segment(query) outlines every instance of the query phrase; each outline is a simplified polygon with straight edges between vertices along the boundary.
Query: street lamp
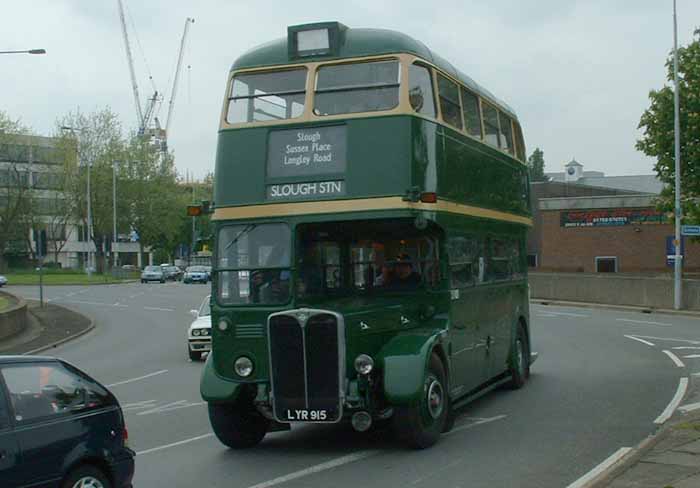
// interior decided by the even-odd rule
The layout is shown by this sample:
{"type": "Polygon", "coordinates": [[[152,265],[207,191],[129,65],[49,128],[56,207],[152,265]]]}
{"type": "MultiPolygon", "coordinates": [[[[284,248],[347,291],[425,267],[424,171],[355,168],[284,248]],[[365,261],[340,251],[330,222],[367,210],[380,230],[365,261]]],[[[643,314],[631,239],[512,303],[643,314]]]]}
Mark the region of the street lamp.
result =
{"type": "Polygon", "coordinates": [[[681,225],[682,214],[681,205],[681,177],[680,128],[679,105],[678,61],[677,32],[677,19],[676,0],[673,0],[674,47],[674,118],[675,148],[675,237],[674,241],[675,247],[674,272],[674,309],[678,310],[682,308],[682,286],[681,225]]]}
{"type": "Polygon", "coordinates": [[[46,54],[46,50],[44,49],[32,49],[28,50],[22,50],[4,51],[0,51],[0,54],[30,54],[35,55],[46,54]]]}
{"type": "MultiPolygon", "coordinates": [[[[87,263],[87,272],[88,276],[91,276],[93,268],[93,256],[91,247],[93,242],[92,216],[91,207],[91,164],[88,160],[87,165],[87,235],[88,233],[87,252],[88,256],[87,263]]],[[[76,138],[79,165],[82,165],[82,153],[80,149],[80,139],[76,138]]],[[[75,132],[82,132],[82,129],[77,129],[67,126],[61,126],[60,129],[70,131],[75,138],[75,132]]]]}
{"type": "Polygon", "coordinates": [[[113,267],[116,268],[118,267],[117,236],[117,214],[116,179],[116,171],[119,161],[113,161],[113,242],[112,246],[113,260],[113,267]]]}

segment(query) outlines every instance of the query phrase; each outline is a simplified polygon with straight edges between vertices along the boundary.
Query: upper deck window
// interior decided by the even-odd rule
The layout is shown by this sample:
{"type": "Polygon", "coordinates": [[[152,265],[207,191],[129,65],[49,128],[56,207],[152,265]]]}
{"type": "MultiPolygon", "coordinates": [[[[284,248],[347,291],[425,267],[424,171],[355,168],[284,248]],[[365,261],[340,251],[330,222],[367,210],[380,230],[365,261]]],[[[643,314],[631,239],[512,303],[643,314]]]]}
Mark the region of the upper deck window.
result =
{"type": "Polygon", "coordinates": [[[443,120],[447,123],[459,129],[462,129],[462,122],[460,105],[459,90],[457,85],[448,79],[438,74],[438,82],[440,105],[443,120]]]}
{"type": "Polygon", "coordinates": [[[258,73],[239,74],[234,77],[228,106],[227,122],[232,124],[281,120],[298,117],[303,114],[305,97],[305,88],[307,72],[307,68],[298,68],[281,71],[258,73]]]}
{"type": "Polygon", "coordinates": [[[409,68],[409,100],[412,107],[417,113],[423,114],[432,117],[436,117],[436,110],[433,92],[432,76],[428,67],[417,64],[412,64],[409,68]]]}
{"type": "Polygon", "coordinates": [[[499,111],[500,131],[500,142],[501,148],[507,151],[512,155],[514,155],[513,134],[512,132],[511,119],[503,113],[499,111]]]}
{"type": "Polygon", "coordinates": [[[521,161],[525,161],[526,159],[524,142],[522,133],[521,128],[518,122],[514,122],[514,125],[516,149],[517,158],[521,160],[521,161]]]}
{"type": "Polygon", "coordinates": [[[469,91],[462,88],[462,97],[464,121],[466,126],[466,130],[469,134],[478,138],[482,138],[481,118],[480,114],[478,97],[469,91]]]}
{"type": "Polygon", "coordinates": [[[499,147],[499,134],[498,111],[492,106],[486,103],[482,103],[483,116],[485,136],[485,141],[489,144],[495,147],[499,147]]]}
{"type": "Polygon", "coordinates": [[[400,77],[399,62],[395,60],[389,60],[325,66],[319,68],[316,83],[314,114],[319,115],[329,115],[388,110],[397,106],[399,102],[399,89],[400,77]]]}

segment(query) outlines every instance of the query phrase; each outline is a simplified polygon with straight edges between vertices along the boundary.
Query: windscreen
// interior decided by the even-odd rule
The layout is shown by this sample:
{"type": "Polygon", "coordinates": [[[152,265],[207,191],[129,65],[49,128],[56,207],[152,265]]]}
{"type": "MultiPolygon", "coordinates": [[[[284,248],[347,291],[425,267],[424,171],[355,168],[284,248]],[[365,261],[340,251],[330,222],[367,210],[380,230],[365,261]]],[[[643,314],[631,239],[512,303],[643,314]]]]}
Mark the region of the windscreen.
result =
{"type": "Polygon", "coordinates": [[[289,300],[291,239],[289,227],[285,224],[248,224],[222,227],[217,240],[218,288],[218,298],[221,303],[234,305],[277,304],[285,303],[289,300]]]}
{"type": "Polygon", "coordinates": [[[439,281],[439,240],[435,230],[417,230],[411,220],[397,220],[396,221],[317,224],[301,227],[301,248],[298,252],[299,260],[297,267],[299,274],[296,290],[298,297],[344,295],[363,293],[408,292],[437,286],[439,281]]]}

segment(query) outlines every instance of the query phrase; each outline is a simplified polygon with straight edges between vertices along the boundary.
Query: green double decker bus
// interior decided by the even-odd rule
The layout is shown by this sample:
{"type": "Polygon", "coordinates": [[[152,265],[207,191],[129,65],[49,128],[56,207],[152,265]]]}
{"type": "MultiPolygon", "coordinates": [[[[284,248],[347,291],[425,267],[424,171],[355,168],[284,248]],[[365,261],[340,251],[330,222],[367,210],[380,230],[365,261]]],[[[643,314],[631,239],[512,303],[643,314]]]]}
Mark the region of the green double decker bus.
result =
{"type": "Polygon", "coordinates": [[[532,363],[525,238],[531,222],[528,176],[522,132],[514,111],[414,38],[393,31],[349,28],[335,21],[289,27],[287,37],[250,50],[234,62],[227,84],[218,137],[213,213],[216,230],[211,304],[213,345],[202,374],[201,390],[215,435],[227,446],[240,449],[258,444],[268,432],[289,429],[292,422],[350,422],[357,431],[366,431],[378,423],[392,422],[398,435],[413,447],[426,448],[453,424],[455,409],[498,386],[522,387],[532,363]]]}

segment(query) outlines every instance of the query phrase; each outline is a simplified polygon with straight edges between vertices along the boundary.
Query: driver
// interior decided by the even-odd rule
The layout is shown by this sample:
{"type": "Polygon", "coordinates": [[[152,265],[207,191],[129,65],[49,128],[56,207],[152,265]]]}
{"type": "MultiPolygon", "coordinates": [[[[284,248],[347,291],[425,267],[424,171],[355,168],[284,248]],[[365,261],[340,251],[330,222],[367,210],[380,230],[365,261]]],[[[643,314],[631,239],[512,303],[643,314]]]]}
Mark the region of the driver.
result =
{"type": "Polygon", "coordinates": [[[419,286],[421,282],[420,274],[414,271],[412,266],[410,256],[407,254],[403,253],[398,255],[394,261],[393,272],[391,275],[390,287],[394,289],[413,289],[419,286]]]}

